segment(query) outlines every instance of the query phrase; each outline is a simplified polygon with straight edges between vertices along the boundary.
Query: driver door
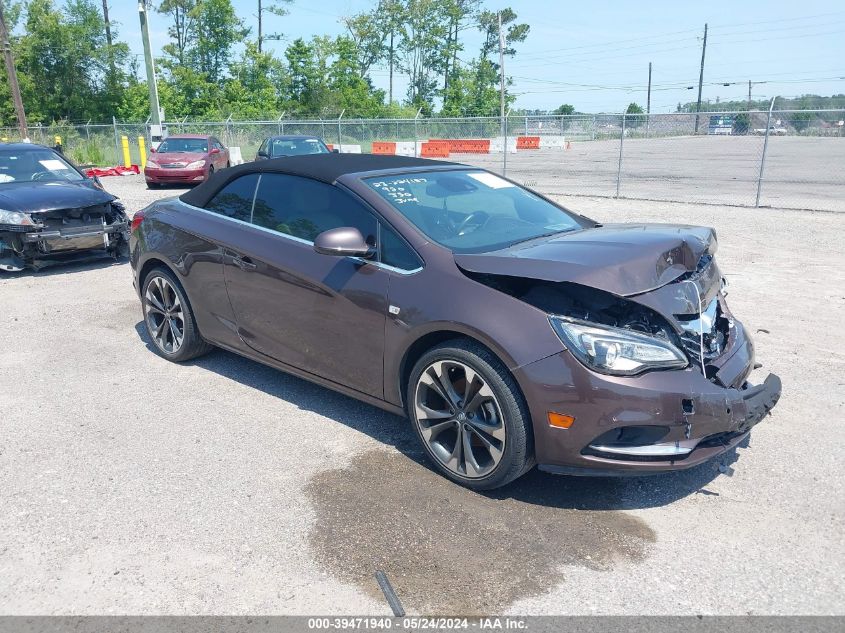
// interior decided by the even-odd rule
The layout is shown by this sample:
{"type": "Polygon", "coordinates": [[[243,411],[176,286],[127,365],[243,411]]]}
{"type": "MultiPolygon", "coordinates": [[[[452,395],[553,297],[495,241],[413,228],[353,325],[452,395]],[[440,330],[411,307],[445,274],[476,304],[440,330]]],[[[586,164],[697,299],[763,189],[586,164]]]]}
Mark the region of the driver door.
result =
{"type": "Polygon", "coordinates": [[[248,346],[269,357],[373,396],[383,398],[383,367],[384,335],[387,307],[388,273],[380,267],[361,259],[318,254],[313,249],[313,239],[322,231],[343,226],[353,226],[374,241],[378,227],[375,216],[358,200],[336,187],[310,179],[282,174],[265,174],[260,177],[249,224],[229,236],[224,271],[229,297],[237,320],[238,334],[248,346]]]}

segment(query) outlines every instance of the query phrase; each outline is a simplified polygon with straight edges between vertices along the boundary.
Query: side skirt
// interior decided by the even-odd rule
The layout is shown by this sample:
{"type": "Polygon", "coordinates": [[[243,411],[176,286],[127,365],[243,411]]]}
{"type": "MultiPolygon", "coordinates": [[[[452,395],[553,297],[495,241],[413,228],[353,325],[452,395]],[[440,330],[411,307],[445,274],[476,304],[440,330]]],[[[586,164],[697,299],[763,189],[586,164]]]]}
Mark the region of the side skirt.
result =
{"type": "Polygon", "coordinates": [[[342,394],[366,403],[402,417],[407,417],[404,409],[378,398],[358,391],[298,368],[292,366],[249,349],[237,348],[210,340],[211,344],[227,351],[249,359],[275,369],[295,376],[342,394]]]}

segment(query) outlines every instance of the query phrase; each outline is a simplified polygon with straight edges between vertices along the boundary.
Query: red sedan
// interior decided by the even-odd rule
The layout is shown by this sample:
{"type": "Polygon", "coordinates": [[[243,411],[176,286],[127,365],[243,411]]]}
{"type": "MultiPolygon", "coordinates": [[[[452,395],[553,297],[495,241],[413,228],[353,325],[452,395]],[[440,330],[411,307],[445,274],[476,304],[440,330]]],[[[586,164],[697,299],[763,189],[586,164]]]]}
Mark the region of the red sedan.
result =
{"type": "Polygon", "coordinates": [[[144,171],[148,188],[154,188],[163,184],[191,184],[205,181],[216,171],[230,166],[230,152],[215,136],[195,135],[173,135],[161,142],[157,149],[151,149],[144,171]]]}

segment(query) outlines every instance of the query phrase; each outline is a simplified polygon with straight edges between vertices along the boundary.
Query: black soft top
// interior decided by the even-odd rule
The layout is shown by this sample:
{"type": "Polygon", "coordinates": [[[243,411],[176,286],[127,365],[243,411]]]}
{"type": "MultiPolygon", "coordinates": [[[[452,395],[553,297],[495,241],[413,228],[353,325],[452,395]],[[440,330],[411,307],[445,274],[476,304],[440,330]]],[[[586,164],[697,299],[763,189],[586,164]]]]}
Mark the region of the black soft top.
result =
{"type": "Polygon", "coordinates": [[[331,184],[341,176],[353,173],[398,169],[426,167],[439,167],[458,164],[445,161],[396,156],[364,154],[337,154],[331,153],[281,157],[273,159],[246,163],[214,173],[210,179],[180,196],[180,200],[193,206],[204,207],[217,192],[239,176],[255,173],[279,173],[307,177],[331,184]]]}

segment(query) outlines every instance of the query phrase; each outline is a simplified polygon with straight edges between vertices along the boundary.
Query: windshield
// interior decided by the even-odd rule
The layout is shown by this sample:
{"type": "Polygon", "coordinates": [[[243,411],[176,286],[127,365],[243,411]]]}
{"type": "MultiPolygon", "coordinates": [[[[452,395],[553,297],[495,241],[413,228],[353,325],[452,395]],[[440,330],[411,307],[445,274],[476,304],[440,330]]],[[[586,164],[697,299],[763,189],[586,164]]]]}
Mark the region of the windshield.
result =
{"type": "Polygon", "coordinates": [[[204,154],[208,152],[208,140],[200,138],[169,138],[160,143],[157,149],[157,153],[195,153],[204,154]]]}
{"type": "Polygon", "coordinates": [[[318,139],[312,138],[310,139],[275,139],[271,142],[270,149],[270,153],[271,157],[313,154],[330,153],[327,147],[318,139]]]}
{"type": "Polygon", "coordinates": [[[467,170],[426,172],[366,179],[365,183],[433,240],[458,253],[484,252],[501,249],[516,243],[542,236],[581,228],[582,224],[567,212],[536,195],[506,180],[488,172],[467,170]]]}
{"type": "Polygon", "coordinates": [[[53,150],[26,149],[21,151],[6,151],[0,152],[0,183],[43,181],[80,181],[86,179],[82,175],[53,150]]]}

